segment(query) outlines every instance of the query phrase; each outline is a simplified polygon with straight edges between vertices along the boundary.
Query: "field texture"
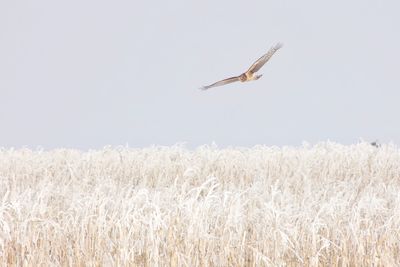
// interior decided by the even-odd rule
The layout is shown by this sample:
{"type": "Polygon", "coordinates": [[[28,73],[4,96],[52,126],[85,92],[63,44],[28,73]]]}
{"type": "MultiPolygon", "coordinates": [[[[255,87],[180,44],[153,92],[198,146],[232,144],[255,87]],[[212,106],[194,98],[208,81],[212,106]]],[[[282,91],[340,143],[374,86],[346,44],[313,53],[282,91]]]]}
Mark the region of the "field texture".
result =
{"type": "Polygon", "coordinates": [[[400,266],[400,151],[395,145],[387,145],[377,148],[365,143],[349,146],[344,146],[332,143],[322,143],[312,147],[284,148],[258,146],[250,149],[221,149],[207,146],[191,151],[179,146],[171,147],[153,147],[144,149],[114,148],[85,152],[73,150],[33,151],[25,149],[16,150],[0,149],[0,266],[400,266]]]}

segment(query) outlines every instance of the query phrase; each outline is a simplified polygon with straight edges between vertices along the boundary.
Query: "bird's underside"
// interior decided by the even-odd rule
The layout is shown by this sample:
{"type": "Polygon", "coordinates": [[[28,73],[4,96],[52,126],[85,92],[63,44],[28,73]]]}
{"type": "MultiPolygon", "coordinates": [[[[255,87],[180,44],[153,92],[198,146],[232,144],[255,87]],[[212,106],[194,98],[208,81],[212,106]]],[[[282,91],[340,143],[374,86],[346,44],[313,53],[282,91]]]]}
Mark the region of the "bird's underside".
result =
{"type": "Polygon", "coordinates": [[[255,80],[258,80],[263,75],[255,75],[255,73],[263,67],[265,63],[269,61],[269,60],[277,50],[278,50],[282,47],[282,43],[277,43],[275,46],[271,47],[269,51],[252,64],[249,69],[245,72],[238,76],[231,77],[214,83],[206,86],[204,86],[200,89],[206,90],[211,88],[214,87],[220,86],[239,81],[244,82],[255,80]]]}

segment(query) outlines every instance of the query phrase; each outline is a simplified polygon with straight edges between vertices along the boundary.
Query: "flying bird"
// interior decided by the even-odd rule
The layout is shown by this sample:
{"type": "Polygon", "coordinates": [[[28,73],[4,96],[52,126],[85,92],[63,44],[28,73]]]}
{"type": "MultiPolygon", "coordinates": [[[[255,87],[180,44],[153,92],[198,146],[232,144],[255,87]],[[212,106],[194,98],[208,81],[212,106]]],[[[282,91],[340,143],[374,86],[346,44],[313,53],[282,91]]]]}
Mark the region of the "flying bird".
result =
{"type": "Polygon", "coordinates": [[[204,86],[200,89],[204,90],[211,89],[209,88],[220,86],[239,81],[244,82],[255,80],[257,80],[262,77],[262,74],[256,75],[255,73],[262,68],[267,61],[273,56],[273,54],[283,46],[282,43],[277,43],[277,44],[270,48],[269,51],[252,64],[249,69],[245,72],[238,76],[228,78],[214,83],[210,85],[204,86]]]}
{"type": "Polygon", "coordinates": [[[378,140],[374,140],[376,141],[370,143],[371,145],[377,148],[381,147],[381,145],[378,140]]]}

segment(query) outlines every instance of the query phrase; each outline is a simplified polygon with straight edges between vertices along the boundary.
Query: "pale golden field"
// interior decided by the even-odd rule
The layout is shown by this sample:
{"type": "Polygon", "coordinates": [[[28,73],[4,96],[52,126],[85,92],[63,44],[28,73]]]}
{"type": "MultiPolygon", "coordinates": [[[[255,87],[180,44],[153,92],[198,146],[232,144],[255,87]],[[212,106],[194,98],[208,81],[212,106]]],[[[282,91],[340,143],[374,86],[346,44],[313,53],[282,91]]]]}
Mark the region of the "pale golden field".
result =
{"type": "Polygon", "coordinates": [[[400,266],[400,150],[392,144],[376,148],[367,143],[345,146],[332,143],[322,143],[312,147],[284,148],[258,146],[250,149],[221,149],[206,147],[190,150],[180,147],[155,147],[143,149],[107,148],[98,151],[82,152],[74,150],[33,151],[25,149],[16,150],[0,149],[0,266],[400,266]]]}

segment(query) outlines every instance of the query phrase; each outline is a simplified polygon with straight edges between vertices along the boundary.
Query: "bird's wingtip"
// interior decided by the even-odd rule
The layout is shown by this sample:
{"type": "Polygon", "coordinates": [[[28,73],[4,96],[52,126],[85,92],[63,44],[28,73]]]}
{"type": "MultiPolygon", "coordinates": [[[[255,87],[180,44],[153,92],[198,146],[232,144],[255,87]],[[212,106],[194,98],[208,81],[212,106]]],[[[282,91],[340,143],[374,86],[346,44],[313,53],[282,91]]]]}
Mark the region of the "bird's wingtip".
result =
{"type": "Polygon", "coordinates": [[[276,42],[275,48],[278,49],[283,47],[283,43],[282,42],[278,42],[277,44],[276,42]]]}

